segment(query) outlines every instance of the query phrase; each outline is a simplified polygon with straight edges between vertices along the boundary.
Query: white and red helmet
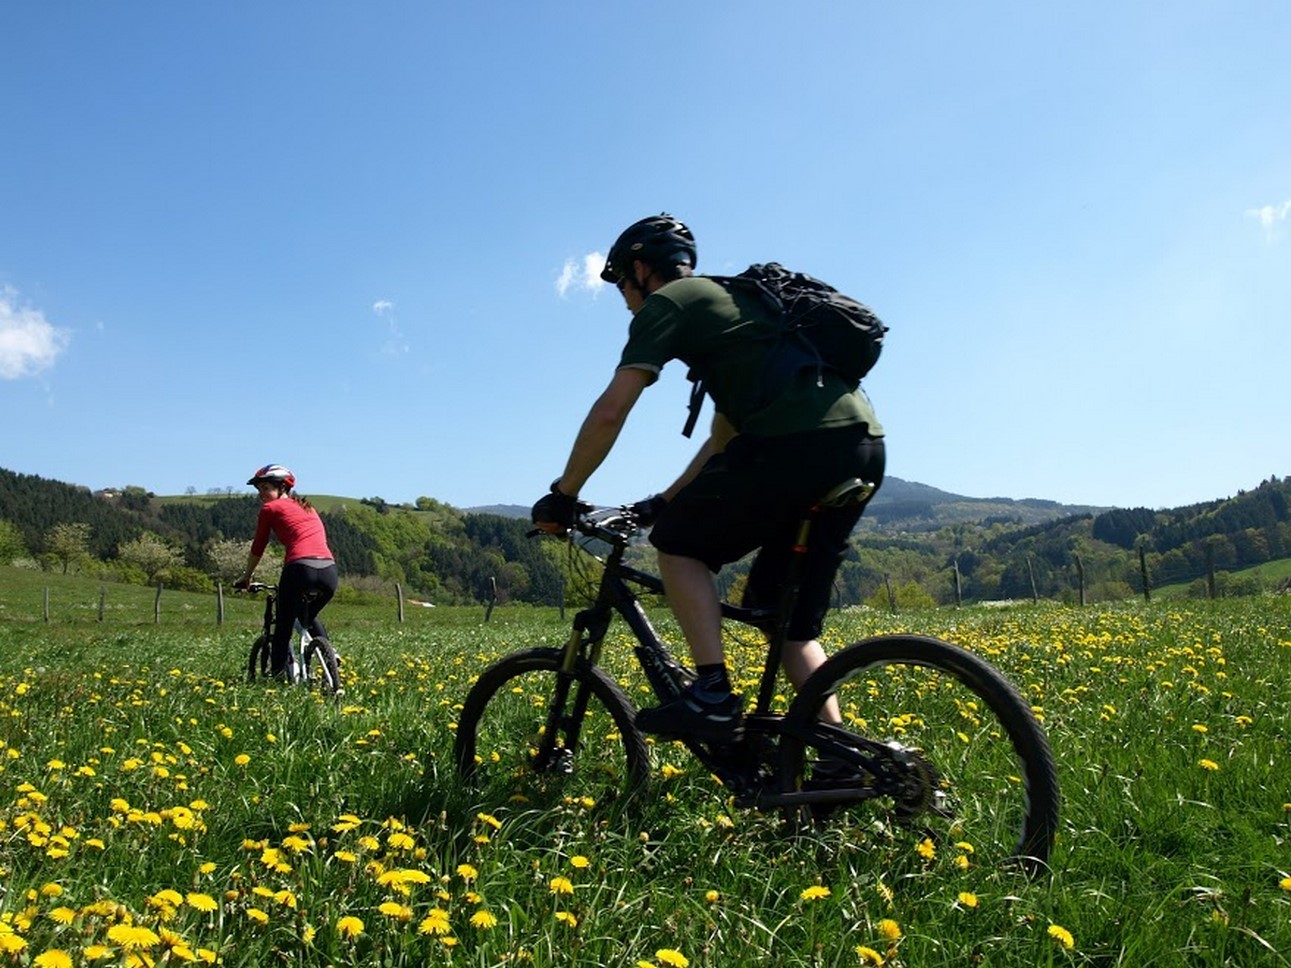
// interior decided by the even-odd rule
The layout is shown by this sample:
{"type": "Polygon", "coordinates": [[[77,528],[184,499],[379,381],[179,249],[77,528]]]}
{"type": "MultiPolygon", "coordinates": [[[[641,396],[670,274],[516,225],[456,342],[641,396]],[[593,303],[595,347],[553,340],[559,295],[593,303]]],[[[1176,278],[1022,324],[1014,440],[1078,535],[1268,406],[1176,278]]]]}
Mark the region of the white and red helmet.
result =
{"type": "Polygon", "coordinates": [[[247,485],[255,485],[261,482],[270,481],[282,484],[289,489],[294,487],[296,480],[291,470],[280,464],[268,464],[258,469],[248,481],[247,485]]]}

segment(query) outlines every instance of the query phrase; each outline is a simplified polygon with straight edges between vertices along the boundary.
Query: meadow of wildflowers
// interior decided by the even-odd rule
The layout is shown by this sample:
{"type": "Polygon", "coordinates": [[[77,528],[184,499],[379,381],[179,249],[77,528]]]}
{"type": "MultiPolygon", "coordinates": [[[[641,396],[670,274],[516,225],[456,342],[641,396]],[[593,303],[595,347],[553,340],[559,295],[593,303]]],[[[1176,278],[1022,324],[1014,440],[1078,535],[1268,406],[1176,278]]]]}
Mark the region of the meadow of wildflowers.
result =
{"type": "MultiPolygon", "coordinates": [[[[542,804],[461,790],[450,764],[456,707],[485,661],[514,649],[564,640],[556,612],[499,608],[486,625],[481,611],[442,610],[409,626],[331,614],[348,688],[338,701],[240,679],[255,613],[225,623],[38,621],[5,608],[0,594],[0,965],[162,964],[784,966],[1286,965],[1291,962],[1291,602],[1269,598],[1219,603],[944,610],[904,614],[842,613],[830,625],[831,646],[883,630],[946,636],[988,657],[1019,686],[1048,728],[1064,787],[1063,819],[1051,876],[1034,881],[979,863],[968,846],[920,844],[898,856],[858,811],[807,836],[785,837],[777,818],[742,811],[673,743],[654,747],[654,796],[625,812],[584,797],[542,804]]],[[[632,697],[645,702],[626,648],[610,648],[611,669],[632,697]]],[[[755,676],[760,657],[752,646],[735,650],[741,675],[755,676]]]]}

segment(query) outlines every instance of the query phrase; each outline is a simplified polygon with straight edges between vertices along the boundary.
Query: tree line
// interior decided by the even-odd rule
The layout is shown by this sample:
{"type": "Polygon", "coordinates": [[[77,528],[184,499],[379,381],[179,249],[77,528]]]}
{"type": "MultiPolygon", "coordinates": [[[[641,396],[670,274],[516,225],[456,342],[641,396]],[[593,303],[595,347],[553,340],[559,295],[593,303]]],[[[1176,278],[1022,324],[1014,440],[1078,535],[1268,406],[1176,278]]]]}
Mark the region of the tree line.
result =
{"type": "MultiPolygon", "coordinates": [[[[85,488],[0,469],[0,561],[64,572],[89,572],[106,580],[165,585],[185,590],[210,592],[219,581],[227,585],[242,574],[258,514],[258,500],[246,495],[164,502],[137,485],[95,495],[85,488]]],[[[389,592],[396,582],[408,593],[442,604],[488,601],[552,601],[564,583],[558,561],[526,538],[526,522],[489,515],[468,514],[425,497],[413,508],[395,507],[377,499],[364,499],[335,510],[320,511],[348,593],[389,592]]],[[[256,572],[259,579],[275,581],[282,558],[273,544],[256,572]]]]}
{"type": "MultiPolygon", "coordinates": [[[[919,533],[872,520],[854,535],[836,582],[837,604],[915,605],[1027,598],[1103,601],[1143,594],[1145,573],[1151,586],[1189,582],[1195,594],[1261,590],[1229,577],[1232,572],[1291,556],[1291,482],[1272,478],[1232,498],[1169,510],[1117,509],[1024,526],[1002,514],[919,533]]],[[[17,560],[56,570],[87,569],[115,581],[165,582],[171,587],[206,590],[217,581],[231,582],[242,571],[259,503],[250,495],[160,500],[140,487],[126,487],[108,498],[71,485],[0,470],[0,563],[17,560]]],[[[526,539],[527,521],[493,514],[471,514],[423,496],[413,505],[393,505],[379,498],[363,498],[322,513],[346,588],[353,593],[388,592],[397,581],[409,595],[444,604],[497,600],[555,604],[569,593],[568,564],[557,544],[526,539]]],[[[729,566],[718,578],[723,588],[736,591],[748,561],[729,566]]],[[[277,574],[278,560],[267,554],[263,574],[269,581],[277,574]]],[[[653,568],[652,553],[644,546],[636,551],[642,567],[653,568]]]]}

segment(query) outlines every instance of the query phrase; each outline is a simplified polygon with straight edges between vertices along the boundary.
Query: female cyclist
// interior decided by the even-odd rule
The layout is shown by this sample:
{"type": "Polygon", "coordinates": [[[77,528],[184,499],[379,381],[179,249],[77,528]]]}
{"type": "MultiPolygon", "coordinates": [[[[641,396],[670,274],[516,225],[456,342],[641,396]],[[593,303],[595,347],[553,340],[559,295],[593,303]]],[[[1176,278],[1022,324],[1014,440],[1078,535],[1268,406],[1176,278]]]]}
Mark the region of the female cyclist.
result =
{"type": "Polygon", "coordinates": [[[271,675],[287,675],[290,639],[297,619],[314,636],[326,637],[327,633],[318,616],[338,588],[338,574],[334,558],[327,543],[324,525],[319,514],[305,498],[293,492],[296,477],[283,465],[269,464],[257,470],[247,483],[256,487],[261,505],[256,530],[243,576],[233,587],[246,589],[272,535],[284,546],[284,566],[278,582],[277,615],[272,644],[271,675]]]}

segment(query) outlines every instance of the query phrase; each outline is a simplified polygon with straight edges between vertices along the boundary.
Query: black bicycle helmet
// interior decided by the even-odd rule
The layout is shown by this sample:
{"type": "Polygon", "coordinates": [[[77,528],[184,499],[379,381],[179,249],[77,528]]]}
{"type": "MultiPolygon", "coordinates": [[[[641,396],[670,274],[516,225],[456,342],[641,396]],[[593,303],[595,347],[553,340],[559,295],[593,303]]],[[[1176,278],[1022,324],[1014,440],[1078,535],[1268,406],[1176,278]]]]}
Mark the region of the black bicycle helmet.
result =
{"type": "Polygon", "coordinates": [[[631,272],[631,264],[636,259],[657,267],[683,265],[695,268],[697,264],[697,251],[694,236],[685,224],[665,212],[657,216],[647,217],[634,223],[622,232],[609,251],[605,267],[600,276],[605,282],[616,283],[631,272]]]}

